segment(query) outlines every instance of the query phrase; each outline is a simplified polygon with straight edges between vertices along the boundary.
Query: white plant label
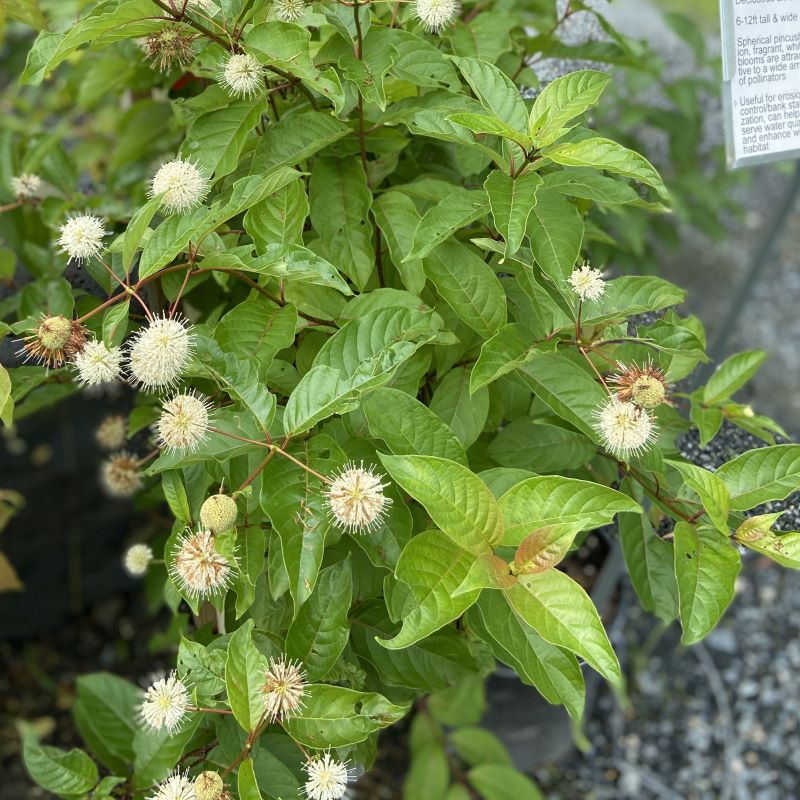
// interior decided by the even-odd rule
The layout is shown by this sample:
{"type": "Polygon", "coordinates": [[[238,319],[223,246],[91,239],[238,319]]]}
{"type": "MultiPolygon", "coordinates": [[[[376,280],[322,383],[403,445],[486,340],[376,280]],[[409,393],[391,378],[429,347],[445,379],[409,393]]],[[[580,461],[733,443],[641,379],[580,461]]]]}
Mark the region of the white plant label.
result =
{"type": "Polygon", "coordinates": [[[721,0],[723,70],[728,158],[732,166],[737,167],[768,161],[800,157],[800,0],[721,0]]]}

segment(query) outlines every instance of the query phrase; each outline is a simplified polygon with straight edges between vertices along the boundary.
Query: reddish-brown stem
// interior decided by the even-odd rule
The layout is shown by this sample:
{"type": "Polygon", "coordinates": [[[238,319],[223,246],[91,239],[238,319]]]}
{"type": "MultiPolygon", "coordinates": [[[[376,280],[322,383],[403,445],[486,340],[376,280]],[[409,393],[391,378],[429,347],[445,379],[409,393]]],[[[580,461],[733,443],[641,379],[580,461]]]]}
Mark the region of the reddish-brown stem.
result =
{"type": "Polygon", "coordinates": [[[264,469],[276,453],[276,450],[271,450],[266,456],[244,481],[239,487],[238,491],[241,491],[251,484],[264,469]]]}
{"type": "Polygon", "coordinates": [[[599,380],[608,395],[612,397],[612,393],[602,375],[595,366],[586,350],[582,345],[578,345],[579,350],[599,380]]]}
{"type": "Polygon", "coordinates": [[[12,210],[23,205],[25,203],[21,200],[14,201],[15,202],[0,206],[0,213],[10,210],[12,210]]]}

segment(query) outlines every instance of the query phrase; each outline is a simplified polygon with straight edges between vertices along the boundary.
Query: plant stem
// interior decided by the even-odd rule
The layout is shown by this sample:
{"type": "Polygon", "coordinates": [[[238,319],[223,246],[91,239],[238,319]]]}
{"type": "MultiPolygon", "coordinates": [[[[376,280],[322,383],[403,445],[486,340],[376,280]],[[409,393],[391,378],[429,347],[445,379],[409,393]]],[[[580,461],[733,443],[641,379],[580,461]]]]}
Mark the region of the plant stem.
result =
{"type": "Polygon", "coordinates": [[[272,458],[273,458],[276,452],[273,448],[266,456],[244,481],[239,487],[237,491],[241,491],[251,484],[264,469],[272,458]]]}

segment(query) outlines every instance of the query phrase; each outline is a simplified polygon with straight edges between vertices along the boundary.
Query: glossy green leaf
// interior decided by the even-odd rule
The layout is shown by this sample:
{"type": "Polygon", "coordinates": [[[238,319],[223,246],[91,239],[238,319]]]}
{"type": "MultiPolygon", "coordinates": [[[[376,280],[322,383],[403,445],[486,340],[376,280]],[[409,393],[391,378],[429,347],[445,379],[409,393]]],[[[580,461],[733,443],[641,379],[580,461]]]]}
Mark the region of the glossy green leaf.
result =
{"type": "Polygon", "coordinates": [[[771,500],[782,500],[800,488],[800,445],[785,444],[751,450],[741,454],[718,469],[716,475],[727,487],[731,497],[730,508],[734,511],[744,511],[771,500]]]}
{"type": "Polygon", "coordinates": [[[405,260],[411,260],[425,257],[438,245],[450,238],[455,232],[466,227],[489,212],[489,202],[486,192],[482,190],[467,190],[454,186],[453,191],[425,213],[415,229],[410,252],[406,255],[405,260]]]}
{"type": "Polygon", "coordinates": [[[495,169],[484,182],[484,188],[487,192],[495,226],[506,242],[504,256],[514,255],[521,246],[526,230],[528,218],[536,202],[537,191],[542,182],[540,176],[535,173],[528,173],[514,179],[495,169]]]}
{"type": "Polygon", "coordinates": [[[706,384],[703,395],[703,402],[707,405],[713,405],[727,400],[753,376],[765,359],[767,354],[760,350],[752,350],[738,353],[725,360],[716,370],[706,384]]]}
{"type": "Polygon", "coordinates": [[[581,434],[541,419],[522,418],[507,425],[496,435],[487,448],[487,455],[500,466],[517,467],[540,473],[550,473],[579,468],[592,458],[597,449],[581,434]]]}
{"type": "Polygon", "coordinates": [[[254,731],[262,720],[265,706],[262,689],[264,685],[267,662],[266,658],[256,647],[252,639],[253,621],[249,619],[231,635],[228,645],[228,653],[225,670],[225,680],[230,707],[239,725],[246,731],[254,731]]]}
{"type": "Polygon", "coordinates": [[[533,256],[542,271],[563,291],[567,288],[566,280],[574,268],[579,257],[584,233],[584,224],[576,207],[561,195],[552,190],[540,188],[537,192],[537,201],[527,219],[527,231],[533,256]]]}
{"type": "Polygon", "coordinates": [[[672,460],[664,462],[679,471],[686,484],[698,494],[706,512],[717,529],[724,534],[728,534],[728,516],[730,499],[727,487],[719,477],[708,470],[696,465],[672,460]]]}

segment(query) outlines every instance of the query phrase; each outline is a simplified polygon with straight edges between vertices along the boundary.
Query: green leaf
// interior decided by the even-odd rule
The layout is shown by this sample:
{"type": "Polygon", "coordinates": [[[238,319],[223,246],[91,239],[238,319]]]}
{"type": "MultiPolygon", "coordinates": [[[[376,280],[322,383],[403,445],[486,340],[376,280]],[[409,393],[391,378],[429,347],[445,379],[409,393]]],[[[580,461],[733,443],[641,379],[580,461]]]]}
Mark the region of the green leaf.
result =
{"type": "Polygon", "coordinates": [[[361,162],[354,157],[345,159],[317,158],[312,169],[309,194],[311,223],[323,247],[322,254],[341,269],[356,285],[359,291],[363,291],[374,269],[375,257],[372,241],[372,227],[369,216],[372,197],[361,162]]]}
{"type": "Polygon", "coordinates": [[[449,238],[457,231],[466,227],[489,212],[489,200],[484,190],[468,190],[454,186],[453,191],[426,212],[420,220],[415,230],[411,249],[404,260],[423,258],[437,246],[449,238]]]}
{"type": "Polygon", "coordinates": [[[409,598],[403,609],[402,628],[394,638],[377,640],[385,647],[392,650],[402,649],[419,641],[463,614],[477,600],[480,589],[466,592],[454,597],[455,591],[464,581],[475,558],[471,552],[460,547],[438,531],[427,531],[413,537],[403,550],[395,571],[396,578],[410,587],[413,599],[409,598]]]}
{"type": "Polygon", "coordinates": [[[253,239],[257,253],[262,254],[270,244],[284,247],[303,244],[302,234],[305,222],[309,212],[309,205],[304,183],[299,180],[285,186],[265,199],[254,205],[247,212],[244,219],[244,227],[253,239]]]}
{"type": "Polygon", "coordinates": [[[502,71],[492,64],[477,58],[463,57],[456,60],[456,64],[472,90],[486,110],[523,135],[527,130],[527,111],[519,89],[502,71]]]}
{"type": "Polygon", "coordinates": [[[322,684],[310,684],[307,689],[302,712],[285,723],[286,731],[300,743],[316,749],[338,748],[364,741],[369,735],[400,720],[407,712],[410,706],[393,704],[380,694],[360,692],[341,687],[322,684]]]}
{"type": "Polygon", "coordinates": [[[483,430],[488,416],[490,402],[489,391],[483,386],[470,393],[470,372],[468,368],[456,367],[446,374],[436,387],[429,406],[451,429],[456,435],[463,447],[467,448],[474,443],[483,430]]]}
{"type": "Polygon", "coordinates": [[[680,607],[680,617],[683,630],[682,643],[692,644],[704,638],[717,623],[735,595],[735,581],[741,566],[739,553],[727,537],[712,529],[698,528],[684,522],[678,522],[674,530],[674,555],[680,607]]]}
{"type": "Polygon", "coordinates": [[[577,530],[586,530],[610,524],[617,513],[641,511],[639,505],[627,495],[599,484],[558,475],[532,477],[518,483],[501,496],[499,502],[505,524],[503,544],[517,546],[536,530],[549,526],[571,530],[578,524],[577,530]]]}
{"type": "Polygon", "coordinates": [[[541,269],[555,284],[561,291],[566,288],[565,281],[571,273],[579,257],[584,233],[584,224],[576,207],[561,195],[552,190],[540,188],[537,192],[537,203],[531,210],[527,223],[527,232],[530,242],[532,255],[541,269]]]}
{"type": "Polygon", "coordinates": [[[411,762],[403,783],[403,800],[411,800],[424,797],[430,800],[444,800],[444,795],[450,784],[450,769],[447,755],[440,742],[431,742],[412,755],[411,762]]]}
{"type": "Polygon", "coordinates": [[[492,337],[506,322],[506,297],[502,287],[492,268],[469,247],[459,242],[452,240],[437,246],[423,261],[425,273],[435,286],[439,294],[463,322],[485,337],[492,337]]]}
{"type": "Polygon", "coordinates": [[[800,445],[784,444],[750,450],[738,456],[718,469],[716,475],[728,488],[731,498],[730,507],[732,511],[744,511],[771,500],[782,500],[800,488],[800,445]]]}
{"type": "Polygon", "coordinates": [[[636,203],[640,201],[640,196],[633,188],[626,183],[606,176],[591,168],[570,168],[546,174],[543,178],[543,186],[568,196],[591,200],[597,203],[610,204],[621,204],[636,203]]]}
{"type": "Polygon", "coordinates": [[[288,282],[303,282],[332,288],[346,295],[352,295],[352,290],[333,265],[314,252],[300,245],[289,245],[271,244],[266,247],[264,254],[251,261],[242,263],[240,269],[282,279],[288,282]]]}
{"type": "Polygon", "coordinates": [[[557,570],[552,569],[537,574],[521,576],[518,583],[506,592],[510,603],[520,616],[544,639],[552,644],[568,649],[584,659],[605,678],[614,684],[621,684],[621,675],[619,663],[614,653],[594,604],[581,587],[564,573],[557,570]]]}
{"type": "Polygon", "coordinates": [[[177,659],[177,666],[179,674],[184,682],[194,687],[202,697],[212,697],[222,692],[226,687],[225,683],[226,651],[222,649],[208,649],[201,644],[182,637],[179,648],[177,659]]]}
{"type": "Polygon", "coordinates": [[[505,746],[499,738],[486,729],[477,727],[465,727],[453,731],[450,736],[450,740],[461,759],[471,766],[475,766],[483,764],[496,764],[508,766],[512,766],[512,760],[505,746]]]}
{"type": "Polygon", "coordinates": [[[98,772],[96,766],[86,753],[76,748],[66,751],[53,747],[39,745],[31,738],[26,738],[23,747],[23,758],[25,767],[32,779],[44,789],[60,796],[75,795],[82,795],[89,791],[98,781],[98,772]]]}
{"type": "Polygon", "coordinates": [[[381,461],[393,479],[413,497],[424,506],[434,523],[458,545],[475,554],[486,552],[503,539],[503,524],[499,504],[482,481],[466,467],[446,459],[429,456],[413,455],[380,455],[381,461]]]}
{"type": "Polygon", "coordinates": [[[178,732],[171,732],[164,728],[156,730],[140,725],[134,737],[133,746],[135,752],[133,786],[136,789],[149,789],[153,784],[162,780],[174,769],[200,724],[201,714],[191,714],[188,720],[184,722],[178,732]]]}
{"type": "Polygon", "coordinates": [[[238,723],[246,731],[251,732],[257,729],[265,708],[262,690],[268,661],[256,647],[252,639],[253,621],[249,619],[231,635],[228,645],[228,654],[225,670],[225,679],[229,704],[238,723]]]}
{"type": "Polygon", "coordinates": [[[526,328],[519,323],[513,322],[505,325],[482,345],[480,355],[470,374],[470,394],[527,363],[543,351],[543,345],[534,341],[526,328]]]}
{"type": "Polygon", "coordinates": [[[717,475],[697,465],[671,460],[665,461],[680,473],[687,485],[697,493],[708,515],[716,528],[725,535],[729,532],[728,517],[730,498],[727,487],[717,475]]]}
{"type": "Polygon", "coordinates": [[[690,416],[691,421],[697,426],[700,437],[700,445],[702,449],[713,439],[721,428],[724,417],[722,410],[717,408],[710,408],[705,406],[702,399],[702,390],[698,390],[692,393],[690,416]]]}
{"type": "Polygon", "coordinates": [[[466,465],[467,459],[463,448],[452,430],[428,407],[407,393],[392,388],[380,388],[369,395],[362,401],[362,408],[367,418],[371,435],[383,439],[394,455],[429,455],[451,460],[466,465]]]}
{"type": "Polygon", "coordinates": [[[669,200],[669,193],[657,171],[646,158],[613,141],[600,137],[554,145],[544,150],[542,155],[561,165],[571,167],[592,167],[633,179],[651,187],[665,200],[669,200]]]}
{"type": "Polygon", "coordinates": [[[550,82],[537,97],[531,109],[528,127],[529,132],[539,148],[546,146],[562,136],[571,128],[566,125],[596,103],[611,78],[610,74],[589,70],[581,70],[561,76],[550,82]]]}
{"type": "Polygon", "coordinates": [[[734,534],[735,540],[749,549],[759,554],[767,557],[787,568],[800,569],[800,532],[779,532],[771,530],[771,526],[783,512],[761,515],[749,518],[742,523],[734,534]]]}
{"type": "Polygon", "coordinates": [[[766,352],[759,350],[751,350],[738,353],[725,360],[717,369],[708,381],[703,392],[703,402],[707,405],[715,405],[728,399],[754,375],[766,357],[766,352]]]}
{"type": "Polygon", "coordinates": [[[237,595],[236,608],[236,618],[240,618],[248,610],[255,600],[256,584],[265,567],[265,554],[266,544],[264,528],[257,526],[249,526],[243,530],[239,529],[237,536],[237,555],[239,571],[235,578],[234,587],[237,595]]]}
{"type": "Polygon", "coordinates": [[[542,181],[540,176],[535,173],[528,173],[514,179],[495,169],[484,182],[484,188],[488,195],[495,226],[504,239],[506,244],[503,256],[514,255],[521,246],[526,230],[528,218],[536,202],[537,191],[542,181]]]}
{"type": "Polygon", "coordinates": [[[262,800],[262,795],[259,788],[254,769],[252,758],[245,758],[239,766],[237,776],[237,786],[240,800],[262,800]]]}
{"type": "Polygon", "coordinates": [[[122,264],[125,274],[129,275],[133,267],[134,258],[145,233],[149,228],[150,223],[161,205],[162,199],[160,195],[152,198],[135,212],[127,226],[123,237],[122,264]]]}
{"type": "Polygon", "coordinates": [[[448,115],[448,120],[468,128],[474,133],[496,135],[510,140],[517,143],[525,150],[530,149],[533,141],[529,136],[516,130],[498,118],[490,115],[460,112],[448,115]]]}
{"type": "Polygon", "coordinates": [[[523,418],[514,421],[502,428],[489,445],[486,452],[489,457],[501,466],[528,469],[540,473],[552,473],[579,468],[590,460],[596,452],[596,447],[581,434],[540,419],[523,418]]]}
{"type": "Polygon", "coordinates": [[[133,738],[139,727],[138,717],[142,698],[142,692],[129,682],[108,673],[96,673],[80,676],[77,681],[77,698],[72,710],[75,721],[83,739],[99,760],[113,772],[125,773],[130,763],[134,761],[133,738]]]}
{"type": "MultiPolygon", "coordinates": [[[[127,300],[116,304],[107,309],[103,316],[102,340],[109,347],[119,346],[125,337],[127,332],[129,310],[131,301],[127,300]]],[[[2,407],[2,396],[0,396],[0,407],[2,407]]]]}
{"type": "Polygon", "coordinates": [[[512,766],[500,764],[482,764],[470,770],[467,774],[467,779],[483,800],[543,800],[543,796],[531,780],[512,766]]]}
{"type": "Polygon", "coordinates": [[[152,232],[144,246],[139,263],[139,278],[145,278],[164,268],[177,256],[187,248],[194,238],[198,242],[203,230],[211,223],[212,215],[208,208],[202,206],[188,213],[170,216],[163,220],[152,232]]]}
{"type": "Polygon", "coordinates": [[[415,230],[420,220],[420,216],[412,199],[407,195],[399,191],[387,191],[378,197],[372,206],[377,223],[386,239],[392,262],[397,269],[405,287],[411,293],[417,295],[424,289],[426,279],[420,258],[405,259],[405,254],[411,249],[415,230]]]}
{"type": "Polygon", "coordinates": [[[286,654],[303,664],[311,681],[320,680],[330,671],[337,661],[348,641],[350,628],[348,618],[352,597],[353,583],[350,562],[346,560],[321,571],[314,592],[301,609],[289,628],[286,638],[286,654]]]}

